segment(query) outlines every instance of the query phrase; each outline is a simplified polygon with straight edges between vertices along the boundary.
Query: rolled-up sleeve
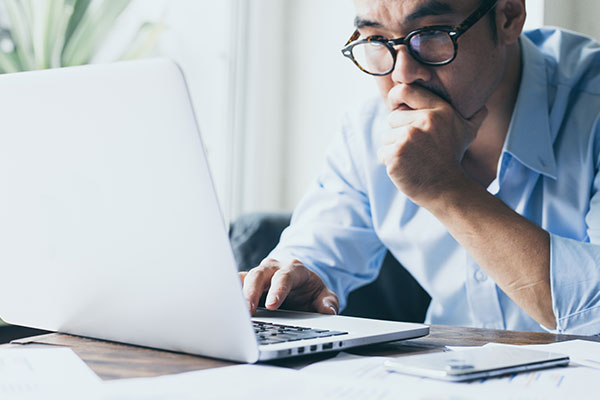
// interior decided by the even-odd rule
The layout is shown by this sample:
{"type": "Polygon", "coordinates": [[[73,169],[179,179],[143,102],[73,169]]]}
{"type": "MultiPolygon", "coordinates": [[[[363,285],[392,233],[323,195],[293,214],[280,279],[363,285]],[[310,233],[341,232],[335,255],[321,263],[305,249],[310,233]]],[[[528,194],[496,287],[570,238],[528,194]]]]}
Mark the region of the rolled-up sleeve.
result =
{"type": "Polygon", "coordinates": [[[291,225],[283,232],[280,242],[269,256],[281,260],[297,259],[320,276],[328,287],[339,297],[341,310],[345,307],[347,295],[351,291],[376,279],[386,251],[373,229],[370,210],[369,200],[364,190],[364,182],[355,158],[358,152],[353,151],[357,139],[349,118],[345,118],[341,130],[329,147],[324,168],[294,212],[291,225]]]}
{"type": "Polygon", "coordinates": [[[576,240],[562,237],[555,235],[550,235],[551,253],[550,271],[553,309],[557,321],[556,332],[563,333],[585,335],[600,335],[600,245],[580,242],[576,240]]]}
{"type": "MultiPolygon", "coordinates": [[[[585,215],[586,235],[586,240],[579,240],[556,234],[550,234],[550,274],[553,309],[557,321],[556,330],[559,333],[586,335],[600,335],[600,154],[600,140],[595,140],[593,145],[589,148],[594,160],[593,172],[590,173],[591,178],[591,192],[587,211],[585,215]]],[[[600,138],[600,118],[596,118],[593,137],[600,138]]]]}

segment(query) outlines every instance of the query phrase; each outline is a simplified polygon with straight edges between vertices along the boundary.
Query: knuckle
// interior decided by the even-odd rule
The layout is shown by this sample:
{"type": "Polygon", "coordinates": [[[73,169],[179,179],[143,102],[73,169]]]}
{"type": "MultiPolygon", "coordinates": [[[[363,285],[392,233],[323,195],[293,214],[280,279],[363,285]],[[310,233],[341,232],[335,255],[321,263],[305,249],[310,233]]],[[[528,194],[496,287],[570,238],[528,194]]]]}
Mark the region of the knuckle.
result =
{"type": "Polygon", "coordinates": [[[260,277],[264,272],[264,269],[261,267],[255,267],[247,272],[246,277],[246,279],[256,279],[260,277]]]}
{"type": "Polygon", "coordinates": [[[260,267],[258,267],[249,271],[244,280],[248,283],[253,286],[257,286],[264,285],[266,280],[268,276],[268,271],[260,267]]]}
{"type": "Polygon", "coordinates": [[[277,259],[271,258],[265,258],[260,262],[259,267],[275,267],[280,265],[280,263],[277,259]]]}
{"type": "Polygon", "coordinates": [[[388,175],[394,175],[400,170],[399,165],[399,163],[395,157],[394,160],[390,162],[386,169],[388,175]]]}
{"type": "Polygon", "coordinates": [[[273,279],[275,279],[278,281],[286,281],[290,279],[294,271],[292,269],[285,267],[284,267],[280,269],[274,274],[273,279]]]}
{"type": "Polygon", "coordinates": [[[305,267],[302,262],[297,259],[293,259],[288,263],[284,265],[281,269],[282,270],[291,272],[292,271],[299,269],[305,268],[305,267]]]}
{"type": "MultiPolygon", "coordinates": [[[[393,111],[389,113],[387,118],[388,122],[388,124],[393,125],[391,126],[395,125],[395,123],[397,115],[397,111],[393,111]]],[[[384,135],[384,140],[387,136],[388,135],[384,135]]]]}
{"type": "Polygon", "coordinates": [[[425,131],[429,131],[433,130],[436,125],[437,127],[438,121],[438,117],[433,113],[426,113],[423,118],[421,122],[421,128],[425,131]]]}
{"type": "Polygon", "coordinates": [[[421,130],[418,128],[414,126],[408,126],[406,130],[407,139],[410,140],[412,140],[421,133],[421,130]]]}
{"type": "Polygon", "coordinates": [[[393,136],[391,131],[389,131],[384,133],[383,133],[381,137],[381,141],[383,145],[388,144],[392,142],[393,136]]]}
{"type": "Polygon", "coordinates": [[[290,271],[289,271],[281,269],[275,273],[272,280],[277,283],[278,286],[282,286],[287,285],[291,278],[291,274],[290,271]]]}

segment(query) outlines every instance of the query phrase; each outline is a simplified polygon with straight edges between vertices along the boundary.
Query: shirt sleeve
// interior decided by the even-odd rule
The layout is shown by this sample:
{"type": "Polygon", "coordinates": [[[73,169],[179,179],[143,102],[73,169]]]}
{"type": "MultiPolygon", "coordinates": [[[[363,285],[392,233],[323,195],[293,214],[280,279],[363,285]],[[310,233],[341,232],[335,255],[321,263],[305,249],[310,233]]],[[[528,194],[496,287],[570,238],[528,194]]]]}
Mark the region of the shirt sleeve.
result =
{"type": "MultiPolygon", "coordinates": [[[[600,335],[600,171],[600,156],[596,166],[596,173],[592,187],[592,194],[586,218],[587,232],[589,243],[553,234],[550,235],[550,274],[553,309],[557,322],[556,329],[551,332],[584,335],[600,335]]],[[[598,154],[597,148],[594,153],[598,154]]]]}
{"type": "Polygon", "coordinates": [[[550,238],[551,258],[550,272],[553,308],[557,323],[556,329],[557,333],[585,335],[600,335],[600,244],[585,243],[551,234],[550,238]]]}
{"type": "Polygon", "coordinates": [[[373,229],[369,199],[364,188],[364,181],[360,175],[360,167],[356,164],[357,152],[357,136],[352,128],[350,119],[345,117],[341,132],[335,137],[328,150],[324,168],[294,211],[291,224],[282,234],[280,242],[269,256],[281,261],[296,259],[320,276],[329,289],[336,293],[340,301],[340,309],[345,308],[347,295],[351,291],[376,279],[386,251],[373,229]]]}

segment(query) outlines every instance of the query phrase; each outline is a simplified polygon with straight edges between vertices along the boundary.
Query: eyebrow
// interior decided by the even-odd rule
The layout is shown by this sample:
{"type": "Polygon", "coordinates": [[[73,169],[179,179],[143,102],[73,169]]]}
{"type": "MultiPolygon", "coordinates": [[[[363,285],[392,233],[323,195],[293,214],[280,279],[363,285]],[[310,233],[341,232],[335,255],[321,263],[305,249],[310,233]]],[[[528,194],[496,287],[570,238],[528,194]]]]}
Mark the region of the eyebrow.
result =
{"type": "MultiPolygon", "coordinates": [[[[445,15],[451,14],[455,12],[454,8],[450,4],[437,0],[431,0],[422,5],[406,17],[404,23],[408,24],[425,17],[445,15]]],[[[382,24],[378,22],[369,20],[358,16],[354,19],[354,24],[357,29],[367,27],[381,28],[382,24]]]]}
{"type": "Polygon", "coordinates": [[[358,16],[356,16],[354,22],[354,24],[357,29],[367,27],[372,27],[379,28],[383,26],[380,23],[373,21],[368,20],[358,16]]]}
{"type": "Polygon", "coordinates": [[[405,21],[407,23],[413,22],[419,19],[429,16],[437,16],[451,14],[455,11],[453,7],[448,3],[443,2],[436,0],[431,0],[420,7],[406,18],[405,21]]]}

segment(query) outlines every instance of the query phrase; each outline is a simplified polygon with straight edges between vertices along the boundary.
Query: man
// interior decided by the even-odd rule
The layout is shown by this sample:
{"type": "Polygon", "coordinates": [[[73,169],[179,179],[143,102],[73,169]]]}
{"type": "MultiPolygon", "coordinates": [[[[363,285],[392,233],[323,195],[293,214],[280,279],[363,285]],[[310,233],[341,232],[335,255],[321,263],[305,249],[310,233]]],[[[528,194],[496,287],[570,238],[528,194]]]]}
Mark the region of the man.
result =
{"type": "Polygon", "coordinates": [[[387,247],[433,298],[425,322],[490,328],[589,334],[600,334],[600,181],[600,48],[589,39],[557,30],[541,30],[521,34],[526,15],[524,0],[356,0],[356,30],[343,52],[376,80],[382,97],[348,119],[329,151],[325,170],[295,211],[291,227],[285,231],[277,248],[256,268],[242,276],[245,296],[253,313],[265,291],[267,308],[275,309],[282,306],[333,314],[343,307],[348,292],[376,278],[387,247]]]}

